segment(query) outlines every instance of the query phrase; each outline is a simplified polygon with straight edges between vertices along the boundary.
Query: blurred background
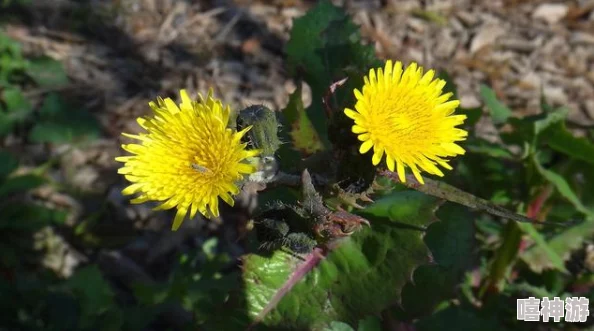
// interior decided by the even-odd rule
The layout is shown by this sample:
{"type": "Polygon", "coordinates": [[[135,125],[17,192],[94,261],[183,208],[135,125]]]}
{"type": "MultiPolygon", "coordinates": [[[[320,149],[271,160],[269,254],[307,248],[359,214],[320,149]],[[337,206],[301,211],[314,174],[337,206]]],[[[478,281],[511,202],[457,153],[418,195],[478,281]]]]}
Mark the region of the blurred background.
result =
{"type": "MultiPolygon", "coordinates": [[[[204,292],[186,300],[169,300],[172,286],[185,292],[175,275],[212,274],[235,268],[237,259],[244,251],[242,240],[246,215],[240,210],[254,208],[254,200],[243,196],[236,211],[208,223],[199,217],[185,222],[180,232],[170,232],[172,213],[151,211],[151,204],[130,205],[120,192],[126,185],[113,158],[122,154],[120,132],[139,133],[136,118],[149,113],[148,102],[158,96],[176,98],[180,88],[203,93],[213,86],[216,95],[237,110],[256,103],[282,110],[296,86],[284,68],[284,49],[294,19],[303,15],[316,1],[296,0],[249,1],[245,0],[102,0],[0,0],[0,182],[0,201],[11,206],[0,215],[0,289],[2,293],[0,330],[49,328],[55,330],[84,329],[135,329],[170,330],[202,315],[184,310],[185,305],[206,305],[213,296],[204,292]],[[4,178],[14,170],[25,175],[16,180],[4,178]],[[122,308],[133,302],[141,302],[145,308],[122,308]],[[190,272],[179,270],[200,264],[190,272]],[[60,289],[47,294],[47,288],[60,289]]],[[[479,84],[487,84],[519,116],[539,113],[543,94],[551,105],[569,107],[568,126],[577,136],[587,136],[594,123],[594,1],[493,0],[489,1],[451,0],[350,0],[332,2],[345,8],[360,27],[365,42],[374,45],[379,58],[418,62],[426,67],[448,72],[456,84],[463,108],[480,107],[479,84]]],[[[477,134],[489,138],[496,129],[487,120],[477,124],[477,134]]],[[[227,281],[208,289],[225,292],[227,281]]],[[[594,261],[594,248],[586,252],[594,261]]],[[[308,104],[309,92],[305,88],[304,98],[308,104]]]]}

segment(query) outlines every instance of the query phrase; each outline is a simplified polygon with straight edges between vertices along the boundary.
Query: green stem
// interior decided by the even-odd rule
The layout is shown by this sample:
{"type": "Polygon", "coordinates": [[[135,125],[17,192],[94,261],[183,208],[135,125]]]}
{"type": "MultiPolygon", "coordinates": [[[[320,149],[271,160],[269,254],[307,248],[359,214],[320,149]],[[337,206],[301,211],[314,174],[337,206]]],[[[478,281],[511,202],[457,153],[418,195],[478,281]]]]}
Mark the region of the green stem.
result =
{"type": "Polygon", "coordinates": [[[386,170],[382,170],[379,175],[385,176],[393,181],[401,183],[407,187],[424,193],[433,196],[471,208],[477,210],[483,211],[493,215],[518,222],[522,222],[536,224],[546,224],[567,227],[569,223],[548,222],[535,220],[508,210],[491,202],[459,189],[446,183],[424,178],[425,184],[421,184],[415,179],[413,175],[407,175],[404,183],[400,182],[396,173],[386,170]]]}

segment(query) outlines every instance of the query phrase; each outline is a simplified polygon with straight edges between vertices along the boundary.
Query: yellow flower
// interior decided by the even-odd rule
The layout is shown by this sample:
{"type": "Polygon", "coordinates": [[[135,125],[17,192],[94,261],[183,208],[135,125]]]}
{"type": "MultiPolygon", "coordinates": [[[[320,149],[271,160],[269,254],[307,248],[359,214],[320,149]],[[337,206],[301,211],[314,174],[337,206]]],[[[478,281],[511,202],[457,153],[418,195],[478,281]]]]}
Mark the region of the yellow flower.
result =
{"type": "Polygon", "coordinates": [[[424,171],[433,175],[443,176],[442,172],[437,166],[452,170],[447,158],[466,153],[456,142],[466,140],[467,132],[456,127],[464,122],[466,115],[452,115],[459,104],[459,100],[449,100],[453,93],[441,93],[446,83],[443,79],[434,79],[435,72],[431,69],[423,75],[423,68],[412,62],[404,71],[401,62],[392,63],[389,59],[384,68],[371,69],[368,76],[364,77],[364,85],[361,92],[355,88],[354,93],[357,100],[355,110],[345,109],[345,114],[355,122],[352,131],[362,143],[359,150],[363,155],[373,147],[372,163],[378,166],[385,152],[387,168],[394,172],[395,166],[401,182],[405,182],[405,166],[410,168],[418,182],[425,184],[419,172],[424,171]]]}
{"type": "Polygon", "coordinates": [[[139,140],[138,144],[121,145],[123,149],[135,155],[119,157],[115,160],[126,163],[117,171],[133,184],[123,190],[123,195],[139,194],[131,203],[142,203],[150,200],[164,202],[155,210],[163,210],[177,207],[177,212],[171,229],[177,230],[188,213],[191,219],[198,211],[206,217],[219,216],[218,197],[233,207],[234,201],[232,197],[240,191],[237,184],[244,176],[255,172],[255,167],[245,162],[249,158],[259,154],[259,150],[246,150],[246,144],[241,142],[241,138],[251,127],[238,132],[228,127],[230,114],[229,106],[224,107],[221,101],[212,98],[211,90],[205,99],[199,94],[199,100],[192,101],[185,90],[180,90],[181,102],[178,107],[170,98],[164,100],[160,98],[148,104],[154,112],[154,116],[136,119],[145,132],[135,135],[123,133],[124,136],[139,140]]]}

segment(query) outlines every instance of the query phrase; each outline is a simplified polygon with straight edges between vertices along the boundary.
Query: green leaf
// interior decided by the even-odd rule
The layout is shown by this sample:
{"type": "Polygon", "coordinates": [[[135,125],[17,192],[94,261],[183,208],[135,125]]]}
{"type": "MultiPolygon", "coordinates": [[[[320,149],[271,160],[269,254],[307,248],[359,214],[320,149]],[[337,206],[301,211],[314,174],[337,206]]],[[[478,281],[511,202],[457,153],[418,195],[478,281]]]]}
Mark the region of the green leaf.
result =
{"type": "Polygon", "coordinates": [[[594,211],[585,207],[577,196],[573,191],[570,186],[568,182],[560,175],[551,170],[546,169],[542,167],[535,156],[533,156],[533,162],[538,172],[548,181],[555,187],[558,192],[576,208],[576,210],[583,214],[590,220],[594,220],[594,211]]]}
{"type": "Polygon", "coordinates": [[[458,96],[457,89],[452,78],[447,71],[439,71],[437,77],[445,81],[447,83],[446,84],[443,89],[443,93],[453,93],[452,98],[457,100],[458,96]]]}
{"type": "Polygon", "coordinates": [[[512,111],[504,104],[500,101],[498,99],[494,91],[490,88],[485,85],[480,85],[480,94],[482,98],[490,112],[492,119],[495,124],[502,124],[506,122],[508,118],[512,115],[512,111]]]}
{"type": "MultiPolygon", "coordinates": [[[[416,191],[402,191],[382,198],[365,210],[363,216],[371,221],[372,229],[365,229],[346,239],[315,268],[296,284],[293,288],[263,320],[267,326],[280,325],[301,329],[323,326],[333,321],[338,320],[354,324],[361,318],[371,314],[377,314],[389,306],[399,301],[402,288],[411,278],[413,272],[418,266],[429,262],[430,253],[422,239],[423,229],[436,219],[434,212],[440,201],[416,191]]],[[[244,265],[244,277],[249,315],[255,318],[287,280],[291,274],[303,261],[279,250],[269,257],[252,254],[246,257],[244,265]]]]}
{"type": "Polygon", "coordinates": [[[490,264],[487,279],[480,291],[483,292],[489,287],[499,290],[504,286],[506,278],[511,268],[516,261],[522,237],[522,234],[518,226],[519,222],[508,221],[503,230],[501,235],[502,241],[501,245],[497,248],[490,264]]]}
{"type": "Polygon", "coordinates": [[[509,293],[519,292],[528,293],[534,296],[543,298],[544,297],[553,297],[558,296],[558,293],[550,291],[544,287],[538,287],[525,282],[523,283],[511,283],[507,285],[506,292],[509,293]]]}
{"type": "Polygon", "coordinates": [[[479,121],[483,114],[481,108],[459,108],[456,110],[456,114],[464,115],[468,116],[464,123],[465,128],[466,127],[473,128],[475,124],[479,121]]]}
{"type": "Polygon", "coordinates": [[[69,112],[69,107],[58,94],[54,93],[48,93],[43,102],[43,103],[39,109],[39,113],[42,118],[49,118],[63,116],[64,114],[69,112]]]}
{"type": "Polygon", "coordinates": [[[20,176],[11,177],[7,179],[0,184],[0,197],[11,195],[18,193],[24,192],[37,187],[45,183],[47,181],[42,177],[34,175],[22,175],[20,176]]]}
{"type": "Polygon", "coordinates": [[[17,168],[19,163],[17,159],[10,153],[6,151],[0,151],[0,182],[9,175],[17,168]]]}
{"type": "Polygon", "coordinates": [[[535,243],[535,246],[539,247],[540,251],[548,261],[549,265],[557,270],[562,272],[568,274],[568,272],[564,264],[564,260],[560,254],[551,247],[543,236],[536,230],[532,224],[528,223],[517,223],[518,227],[525,233],[529,235],[535,243]]]}
{"type": "Polygon", "coordinates": [[[372,316],[369,316],[364,319],[359,321],[358,327],[357,331],[382,331],[381,322],[377,317],[372,316]]]}
{"type": "Polygon", "coordinates": [[[47,208],[36,204],[15,203],[11,203],[0,207],[0,229],[7,230],[20,230],[33,231],[50,224],[61,224],[65,222],[67,215],[65,211],[47,208]]]}
{"type": "Polygon", "coordinates": [[[473,264],[476,259],[474,252],[475,240],[475,232],[474,219],[468,211],[468,209],[456,204],[447,203],[438,210],[437,215],[441,221],[430,225],[424,239],[425,242],[433,254],[434,264],[419,267],[414,274],[413,282],[406,285],[403,290],[401,304],[393,311],[396,315],[398,320],[409,320],[432,312],[439,303],[454,296],[458,285],[462,280],[465,273],[473,264]]]}
{"type": "Polygon", "coordinates": [[[12,39],[5,35],[0,30],[0,86],[9,86],[11,83],[15,83],[15,78],[21,71],[27,67],[28,63],[22,56],[20,43],[17,41],[12,39]]]}
{"type": "Polygon", "coordinates": [[[513,154],[507,149],[505,147],[495,143],[492,143],[482,139],[472,139],[467,142],[464,146],[468,151],[475,153],[483,154],[494,158],[509,159],[507,160],[514,159],[513,154]]]}
{"type": "MultiPolygon", "coordinates": [[[[569,259],[572,252],[582,247],[583,243],[594,235],[594,220],[588,220],[564,230],[547,240],[547,247],[558,256],[559,256],[565,261],[569,259]]],[[[521,256],[522,260],[527,263],[531,270],[539,273],[546,269],[556,268],[556,266],[550,258],[550,253],[545,250],[542,246],[535,245],[524,252],[521,256]]]]}
{"type": "Polygon", "coordinates": [[[552,149],[588,163],[594,165],[594,144],[586,138],[581,138],[575,137],[572,133],[568,131],[563,121],[558,121],[546,129],[543,135],[543,139],[552,149]]]}
{"type": "Polygon", "coordinates": [[[429,331],[447,329],[447,330],[466,331],[473,331],[477,330],[486,331],[502,331],[506,330],[501,323],[496,314],[492,314],[485,316],[481,316],[477,314],[476,310],[455,306],[451,306],[427,318],[421,320],[414,324],[417,331],[429,331]]]}
{"type": "Polygon", "coordinates": [[[2,99],[6,106],[6,112],[13,114],[16,120],[22,120],[32,109],[32,105],[26,98],[20,89],[11,87],[3,90],[2,99]]]}
{"type": "Polygon", "coordinates": [[[348,324],[342,322],[336,321],[334,321],[330,323],[329,327],[324,328],[323,330],[326,331],[354,331],[354,329],[348,324]]]}
{"type": "Polygon", "coordinates": [[[27,69],[27,73],[35,82],[40,87],[57,87],[68,84],[69,81],[63,66],[61,62],[52,59],[48,57],[44,57],[32,60],[31,61],[27,69]]]}
{"type": "Polygon", "coordinates": [[[568,108],[561,108],[561,109],[547,113],[542,114],[534,117],[529,118],[535,118],[534,125],[534,136],[539,137],[552,126],[562,123],[565,119],[568,113],[568,108]],[[538,118],[544,116],[544,118],[538,118]]]}
{"type": "Polygon", "coordinates": [[[91,265],[78,270],[74,275],[61,285],[62,288],[70,292],[74,293],[79,300],[79,304],[81,308],[81,323],[80,327],[89,327],[97,325],[98,320],[103,315],[115,308],[114,301],[114,295],[109,285],[103,277],[99,269],[96,265],[91,265]]]}
{"type": "Polygon", "coordinates": [[[29,133],[29,139],[34,142],[66,143],[76,139],[96,139],[100,134],[100,128],[96,119],[84,109],[74,109],[64,102],[59,95],[52,93],[47,96],[40,110],[40,120],[37,122],[29,133]]]}
{"type": "Polygon", "coordinates": [[[298,84],[297,89],[289,96],[289,102],[283,112],[285,123],[285,127],[288,132],[292,147],[304,155],[310,155],[324,148],[319,136],[312,124],[303,106],[302,97],[302,88],[301,84],[298,84]]]}
{"type": "MultiPolygon", "coordinates": [[[[312,104],[307,110],[308,116],[321,139],[324,146],[329,146],[326,127],[328,120],[323,102],[324,97],[331,84],[343,78],[349,76],[348,71],[357,71],[359,77],[371,66],[379,65],[372,46],[365,46],[361,44],[361,37],[357,27],[342,8],[334,6],[330,1],[325,0],[320,2],[302,17],[294,20],[290,38],[286,48],[288,66],[292,75],[304,80],[310,86],[312,93],[312,104]]],[[[352,82],[343,88],[349,95],[349,99],[342,99],[343,103],[333,105],[336,110],[341,111],[347,106],[344,102],[352,99],[352,82]]]]}
{"type": "Polygon", "coordinates": [[[4,89],[0,95],[0,100],[5,104],[4,109],[2,109],[0,102],[0,136],[10,133],[12,130],[14,125],[25,120],[32,110],[32,105],[25,97],[20,89],[12,87],[9,87],[4,89]]]}

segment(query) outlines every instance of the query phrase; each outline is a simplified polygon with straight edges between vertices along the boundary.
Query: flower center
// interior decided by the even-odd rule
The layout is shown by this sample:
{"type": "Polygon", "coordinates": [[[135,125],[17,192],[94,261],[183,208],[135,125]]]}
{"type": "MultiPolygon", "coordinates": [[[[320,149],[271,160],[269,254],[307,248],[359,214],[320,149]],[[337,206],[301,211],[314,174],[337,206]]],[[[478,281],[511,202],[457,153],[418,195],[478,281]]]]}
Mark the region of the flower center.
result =
{"type": "Polygon", "coordinates": [[[432,120],[431,112],[432,108],[430,104],[418,94],[409,94],[404,97],[402,91],[392,90],[388,90],[385,94],[377,97],[371,104],[377,103],[378,105],[371,110],[369,127],[369,131],[374,133],[372,138],[378,145],[386,147],[391,145],[390,152],[395,153],[405,150],[412,151],[416,149],[423,148],[431,139],[436,128],[432,120]]]}

